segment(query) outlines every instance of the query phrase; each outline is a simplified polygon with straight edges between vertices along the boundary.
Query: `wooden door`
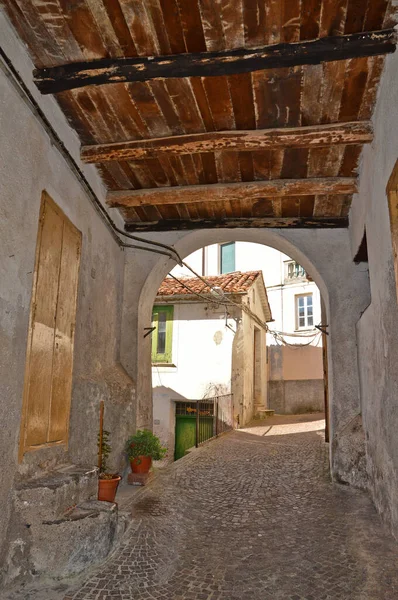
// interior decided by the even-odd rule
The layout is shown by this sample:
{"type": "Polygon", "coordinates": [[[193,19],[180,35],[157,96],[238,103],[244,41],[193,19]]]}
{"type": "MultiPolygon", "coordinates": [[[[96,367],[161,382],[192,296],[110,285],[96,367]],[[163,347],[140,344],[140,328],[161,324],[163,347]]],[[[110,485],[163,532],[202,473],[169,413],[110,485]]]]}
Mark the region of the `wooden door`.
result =
{"type": "Polygon", "coordinates": [[[75,323],[78,276],[81,246],[81,234],[45,192],[43,192],[38,235],[29,327],[20,444],[20,460],[25,452],[52,444],[67,444],[72,380],[74,333],[75,323]]]}

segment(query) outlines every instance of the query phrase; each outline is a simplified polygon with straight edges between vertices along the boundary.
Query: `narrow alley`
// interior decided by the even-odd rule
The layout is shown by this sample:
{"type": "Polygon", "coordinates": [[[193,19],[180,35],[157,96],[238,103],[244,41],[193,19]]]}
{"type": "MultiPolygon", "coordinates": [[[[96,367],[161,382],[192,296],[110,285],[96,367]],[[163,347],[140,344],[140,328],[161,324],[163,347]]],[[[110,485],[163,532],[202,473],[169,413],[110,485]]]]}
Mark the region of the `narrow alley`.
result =
{"type": "Polygon", "coordinates": [[[350,487],[331,483],[328,474],[327,446],[324,442],[322,415],[302,415],[293,417],[276,417],[224,436],[192,453],[160,473],[151,485],[138,493],[130,503],[124,501],[122,508],[131,512],[134,520],[120,547],[107,563],[76,589],[63,594],[47,591],[42,595],[26,595],[13,597],[76,600],[224,600],[245,598],[267,600],[392,600],[398,597],[398,573],[396,567],[396,544],[382,525],[368,496],[350,487]]]}

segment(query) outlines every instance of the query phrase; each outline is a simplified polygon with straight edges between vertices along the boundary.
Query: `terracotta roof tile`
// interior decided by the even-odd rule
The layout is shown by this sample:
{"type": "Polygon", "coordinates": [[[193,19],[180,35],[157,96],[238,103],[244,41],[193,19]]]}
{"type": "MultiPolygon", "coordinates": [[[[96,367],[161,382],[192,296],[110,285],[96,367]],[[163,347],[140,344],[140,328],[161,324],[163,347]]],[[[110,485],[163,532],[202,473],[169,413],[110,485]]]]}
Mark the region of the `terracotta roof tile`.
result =
{"type": "MultiPolygon", "coordinates": [[[[226,293],[244,293],[248,291],[256,279],[261,275],[261,271],[251,271],[249,272],[236,272],[215,276],[206,276],[205,279],[212,285],[220,288],[226,293]]],[[[158,296],[191,295],[192,293],[177,281],[171,277],[167,277],[162,283],[157,293],[158,296]]],[[[199,277],[179,277],[178,279],[196,293],[202,293],[206,294],[210,293],[210,289],[199,277]]]]}

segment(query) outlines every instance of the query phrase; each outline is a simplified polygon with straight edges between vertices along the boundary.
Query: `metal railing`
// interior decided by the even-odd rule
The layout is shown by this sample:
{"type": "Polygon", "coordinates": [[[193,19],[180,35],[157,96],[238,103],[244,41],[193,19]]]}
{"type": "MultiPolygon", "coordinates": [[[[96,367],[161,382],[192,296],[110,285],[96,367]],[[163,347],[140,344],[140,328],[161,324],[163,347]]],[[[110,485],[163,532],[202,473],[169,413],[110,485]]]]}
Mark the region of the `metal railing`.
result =
{"type": "Polygon", "coordinates": [[[176,401],[176,415],[187,416],[195,416],[196,420],[196,425],[195,446],[197,447],[201,444],[220,435],[225,432],[233,429],[233,394],[226,394],[198,400],[180,401],[176,401]]]}

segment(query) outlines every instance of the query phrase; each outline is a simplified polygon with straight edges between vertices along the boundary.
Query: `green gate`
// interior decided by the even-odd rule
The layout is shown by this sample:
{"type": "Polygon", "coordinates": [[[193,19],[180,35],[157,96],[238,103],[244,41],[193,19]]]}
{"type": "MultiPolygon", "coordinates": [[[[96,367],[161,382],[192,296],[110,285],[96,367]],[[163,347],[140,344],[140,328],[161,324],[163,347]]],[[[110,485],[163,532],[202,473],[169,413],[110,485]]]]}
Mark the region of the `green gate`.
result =
{"type": "Polygon", "coordinates": [[[175,445],[175,451],[174,458],[177,460],[185,455],[187,450],[215,436],[215,418],[214,403],[212,400],[192,401],[194,402],[176,401],[175,445]]]}
{"type": "Polygon", "coordinates": [[[196,419],[195,415],[176,415],[175,434],[175,452],[174,459],[177,460],[185,455],[186,451],[196,445],[196,419]]]}

